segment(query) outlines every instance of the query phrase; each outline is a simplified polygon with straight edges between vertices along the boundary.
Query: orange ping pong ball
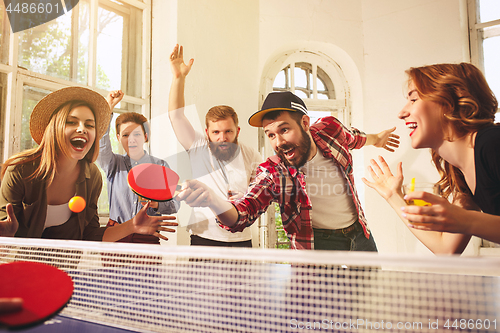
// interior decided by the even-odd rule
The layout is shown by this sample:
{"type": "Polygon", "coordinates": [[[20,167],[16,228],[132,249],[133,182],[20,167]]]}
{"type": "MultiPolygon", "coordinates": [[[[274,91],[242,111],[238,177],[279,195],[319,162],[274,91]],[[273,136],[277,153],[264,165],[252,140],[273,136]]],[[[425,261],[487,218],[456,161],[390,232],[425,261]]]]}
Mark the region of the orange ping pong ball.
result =
{"type": "Polygon", "coordinates": [[[69,208],[72,212],[78,213],[84,210],[86,205],[86,203],[84,199],[82,197],[78,196],[75,196],[71,198],[68,204],[69,208]]]}

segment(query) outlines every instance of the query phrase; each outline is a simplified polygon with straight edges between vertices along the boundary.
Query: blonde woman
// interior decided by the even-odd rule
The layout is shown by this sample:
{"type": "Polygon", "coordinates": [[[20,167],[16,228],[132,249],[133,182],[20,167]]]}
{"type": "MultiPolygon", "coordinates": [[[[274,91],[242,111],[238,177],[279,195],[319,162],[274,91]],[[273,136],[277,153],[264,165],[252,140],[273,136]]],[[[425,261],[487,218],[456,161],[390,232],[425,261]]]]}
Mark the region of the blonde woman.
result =
{"type": "Polygon", "coordinates": [[[0,190],[0,236],[6,236],[104,241],[115,241],[134,233],[149,234],[164,239],[168,239],[158,231],[175,231],[165,226],[176,226],[176,223],[162,221],[176,219],[168,216],[148,216],[145,212],[149,203],[136,216],[117,227],[109,228],[100,227],[97,211],[97,202],[102,186],[102,176],[93,162],[97,159],[99,151],[97,144],[99,140],[106,131],[111,113],[107,102],[104,97],[89,89],[78,87],[71,87],[61,89],[46,96],[34,107],[30,120],[30,132],[35,142],[39,144],[38,148],[25,151],[11,157],[3,165],[1,174],[2,178],[0,190]],[[83,197],[86,203],[85,209],[79,213],[71,212],[67,203],[75,195],[83,197]]]}
{"type": "Polygon", "coordinates": [[[407,103],[398,116],[403,120],[410,131],[411,142],[413,149],[430,148],[433,162],[441,176],[440,182],[443,198],[429,193],[415,191],[403,198],[401,187],[403,182],[402,165],[398,164],[396,175],[393,175],[384,159],[379,157],[380,166],[374,159],[369,169],[374,181],[363,180],[368,186],[373,188],[387,200],[418,239],[435,253],[462,253],[473,234],[496,243],[500,242],[500,126],[493,124],[498,106],[498,102],[480,70],[469,63],[441,64],[408,69],[407,103]],[[433,206],[421,206],[407,205],[404,200],[420,199],[429,202],[433,206]]]}

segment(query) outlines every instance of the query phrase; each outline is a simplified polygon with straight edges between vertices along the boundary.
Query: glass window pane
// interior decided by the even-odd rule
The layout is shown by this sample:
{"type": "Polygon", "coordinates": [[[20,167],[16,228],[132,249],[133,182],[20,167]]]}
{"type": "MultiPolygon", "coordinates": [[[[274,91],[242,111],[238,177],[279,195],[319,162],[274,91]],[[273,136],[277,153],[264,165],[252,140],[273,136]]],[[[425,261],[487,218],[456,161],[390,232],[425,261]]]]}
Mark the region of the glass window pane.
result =
{"type": "Polygon", "coordinates": [[[18,62],[19,66],[38,73],[52,76],[68,80],[70,79],[70,66],[72,58],[71,51],[71,43],[72,39],[71,32],[71,27],[72,17],[71,12],[61,16],[54,20],[31,29],[25,30],[19,33],[19,49],[18,62]]]}
{"type": "MultiPolygon", "coordinates": [[[[100,167],[98,163],[96,163],[101,173],[103,181],[103,186],[98,201],[98,212],[99,216],[109,216],[109,208],[108,185],[107,178],[105,173],[100,167]]],[[[111,121],[110,130],[110,137],[112,149],[114,153],[120,153],[119,149],[119,145],[118,141],[116,137],[116,129],[115,123],[116,119],[119,115],[118,113],[114,113],[111,121]]]]}
{"type": "Polygon", "coordinates": [[[308,88],[307,83],[306,71],[300,68],[295,67],[294,70],[294,76],[295,74],[294,81],[295,79],[294,85],[295,87],[308,88]]]}
{"type": "Polygon", "coordinates": [[[29,126],[29,122],[32,111],[34,107],[40,100],[51,92],[51,91],[33,87],[28,86],[24,86],[23,89],[22,119],[21,126],[21,130],[20,151],[22,151],[33,148],[37,147],[37,145],[32,138],[30,133],[29,126]]]}
{"type": "Polygon", "coordinates": [[[287,236],[286,233],[283,228],[280,210],[279,206],[276,202],[274,205],[275,209],[275,222],[277,231],[276,240],[276,246],[274,247],[281,249],[290,249],[290,241],[287,236]]]}
{"type": "Polygon", "coordinates": [[[286,85],[285,70],[283,70],[279,72],[276,77],[273,84],[273,87],[278,88],[286,88],[286,85]]]}
{"type": "MultiPolygon", "coordinates": [[[[334,86],[332,81],[330,77],[323,69],[318,66],[317,69],[317,80],[318,92],[320,92],[325,94],[329,97],[326,99],[336,99],[335,87],[334,86]]],[[[317,97],[322,99],[324,98],[322,97],[317,97]]]]}
{"type": "Polygon", "coordinates": [[[317,90],[320,91],[325,91],[326,89],[325,85],[324,84],[321,79],[317,78],[316,83],[317,81],[317,90]]]}
{"type": "Polygon", "coordinates": [[[120,145],[117,139],[116,132],[116,123],[115,125],[116,119],[121,113],[118,113],[114,112],[112,118],[110,126],[110,139],[113,152],[117,153],[121,153],[120,149],[120,145]]]}
{"type": "Polygon", "coordinates": [[[98,13],[98,25],[97,48],[97,66],[96,75],[97,87],[107,90],[121,89],[122,75],[123,48],[124,22],[124,17],[115,12],[100,7],[98,13]]]}
{"type": "Polygon", "coordinates": [[[330,116],[332,115],[332,112],[328,111],[313,111],[309,110],[308,112],[308,116],[309,114],[311,124],[315,122],[320,118],[330,116]]]}
{"type": "Polygon", "coordinates": [[[88,82],[88,63],[89,41],[89,35],[90,7],[88,2],[80,0],[77,6],[73,10],[78,10],[79,15],[78,22],[79,20],[78,37],[77,66],[76,73],[77,71],[77,82],[86,85],[88,82]]]}
{"type": "Polygon", "coordinates": [[[108,184],[106,176],[106,174],[101,168],[98,163],[94,163],[98,168],[101,174],[103,181],[102,187],[100,195],[98,199],[98,215],[101,216],[108,216],[109,218],[109,203],[108,188],[108,184]]]}
{"type": "Polygon", "coordinates": [[[490,87],[498,98],[500,98],[500,63],[498,60],[498,56],[500,53],[500,36],[489,38],[483,41],[484,63],[485,72],[485,76],[487,80],[490,87]]]}
{"type": "Polygon", "coordinates": [[[492,21],[498,19],[500,19],[500,4],[498,0],[480,0],[479,3],[479,22],[485,22],[492,21]]]}
{"type": "Polygon", "coordinates": [[[318,92],[317,97],[318,99],[323,100],[328,100],[329,98],[329,96],[327,94],[319,93],[318,92]]]}
{"type": "Polygon", "coordinates": [[[306,93],[300,90],[295,90],[295,95],[301,98],[301,99],[305,99],[309,98],[306,93]]]}
{"type": "Polygon", "coordinates": [[[500,123],[500,113],[496,113],[495,117],[495,121],[496,123],[500,123]]]}

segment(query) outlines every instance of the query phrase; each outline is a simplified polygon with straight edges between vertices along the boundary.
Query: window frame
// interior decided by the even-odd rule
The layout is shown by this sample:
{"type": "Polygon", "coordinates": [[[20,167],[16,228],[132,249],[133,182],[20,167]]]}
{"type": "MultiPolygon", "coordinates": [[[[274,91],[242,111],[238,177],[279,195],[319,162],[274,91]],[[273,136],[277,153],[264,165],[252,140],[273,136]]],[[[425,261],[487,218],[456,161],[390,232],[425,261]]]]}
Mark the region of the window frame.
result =
{"type": "Polygon", "coordinates": [[[482,41],[479,37],[480,30],[486,28],[497,26],[499,28],[499,32],[495,35],[500,37],[500,19],[495,20],[486,22],[479,22],[479,10],[478,12],[479,4],[479,0],[468,0],[469,33],[470,53],[471,59],[471,63],[479,67],[483,72],[484,69],[482,41]]]}
{"type": "MultiPolygon", "coordinates": [[[[27,85],[46,90],[53,91],[66,87],[77,86],[89,88],[106,97],[108,91],[97,88],[97,54],[98,14],[99,8],[122,12],[129,10],[136,15],[141,15],[142,25],[133,30],[133,25],[124,23],[123,40],[122,68],[121,87],[115,87],[111,89],[120,89],[132,81],[136,85],[128,89],[131,93],[124,96],[121,104],[122,108],[114,111],[119,113],[133,110],[142,113],[149,121],[150,117],[150,93],[151,89],[150,80],[151,74],[150,70],[151,32],[151,0],[116,0],[122,3],[123,7],[111,0],[87,0],[89,7],[89,35],[88,56],[87,84],[85,85],[72,81],[71,76],[77,68],[76,57],[72,57],[69,80],[42,74],[18,67],[19,36],[22,32],[12,33],[6,18],[5,6],[2,6],[4,18],[1,49],[5,63],[0,63],[0,73],[7,76],[5,84],[0,92],[5,103],[0,109],[0,118],[2,122],[0,128],[0,158],[2,162],[14,154],[20,152],[21,142],[21,131],[23,100],[23,87],[27,85]],[[128,41],[132,38],[136,38],[135,47],[130,48],[128,41]]],[[[74,18],[78,13],[79,7],[78,5],[70,11],[74,18]]],[[[108,217],[102,214],[102,220],[107,222],[108,217]]],[[[73,38],[72,43],[78,43],[77,39],[73,38]]],[[[133,15],[130,15],[130,21],[134,21],[133,15]]],[[[76,27],[72,25],[73,31],[76,27]]]]}
{"type": "MultiPolygon", "coordinates": [[[[497,27],[498,31],[494,36],[500,36],[500,19],[484,22],[479,22],[479,0],[468,0],[467,5],[469,32],[469,39],[470,59],[471,63],[478,67],[483,73],[486,73],[484,65],[484,55],[482,42],[483,40],[480,36],[482,29],[486,28],[497,27]]],[[[480,254],[488,255],[485,251],[492,252],[487,248],[493,248],[500,247],[500,245],[481,239],[478,241],[480,249],[480,254]],[[484,248],[488,249],[483,251],[484,248]]],[[[499,115],[500,107],[497,111],[497,116],[499,115]]],[[[500,96],[497,96],[498,99],[500,96]]]]}
{"type": "MultiPolygon", "coordinates": [[[[487,28],[496,27],[496,31],[491,37],[500,36],[500,19],[484,22],[479,22],[479,0],[468,0],[468,13],[469,35],[469,39],[470,59],[471,63],[478,67],[483,73],[486,73],[484,63],[484,55],[482,42],[484,40],[480,38],[481,30],[487,28]]],[[[500,106],[497,111],[497,117],[500,111],[500,106]]],[[[498,95],[497,98],[500,98],[498,95]]]]}

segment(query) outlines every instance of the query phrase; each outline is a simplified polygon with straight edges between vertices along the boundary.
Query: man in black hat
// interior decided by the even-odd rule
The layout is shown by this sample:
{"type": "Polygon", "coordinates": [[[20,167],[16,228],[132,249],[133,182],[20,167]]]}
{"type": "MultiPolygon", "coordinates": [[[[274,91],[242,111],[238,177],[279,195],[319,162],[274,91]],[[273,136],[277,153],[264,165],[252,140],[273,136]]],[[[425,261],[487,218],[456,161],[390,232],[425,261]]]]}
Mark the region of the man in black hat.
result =
{"type": "Polygon", "coordinates": [[[346,129],[335,117],[324,117],[311,126],[306,106],[302,100],[290,92],[273,92],[268,95],[261,110],[252,115],[249,120],[250,125],[263,128],[276,154],[259,165],[255,180],[248,189],[244,197],[229,203],[214,197],[210,189],[202,183],[190,181],[187,190],[179,196],[190,205],[200,205],[210,207],[217,215],[223,227],[233,232],[240,231],[252,224],[267,208],[273,201],[279,204],[284,228],[291,242],[292,248],[299,249],[347,250],[364,251],[377,251],[376,245],[369,229],[354,186],[352,159],[349,149],[358,149],[366,145],[372,145],[392,151],[399,146],[399,136],[392,134],[396,127],[377,134],[365,134],[356,129],[346,129]]]}

